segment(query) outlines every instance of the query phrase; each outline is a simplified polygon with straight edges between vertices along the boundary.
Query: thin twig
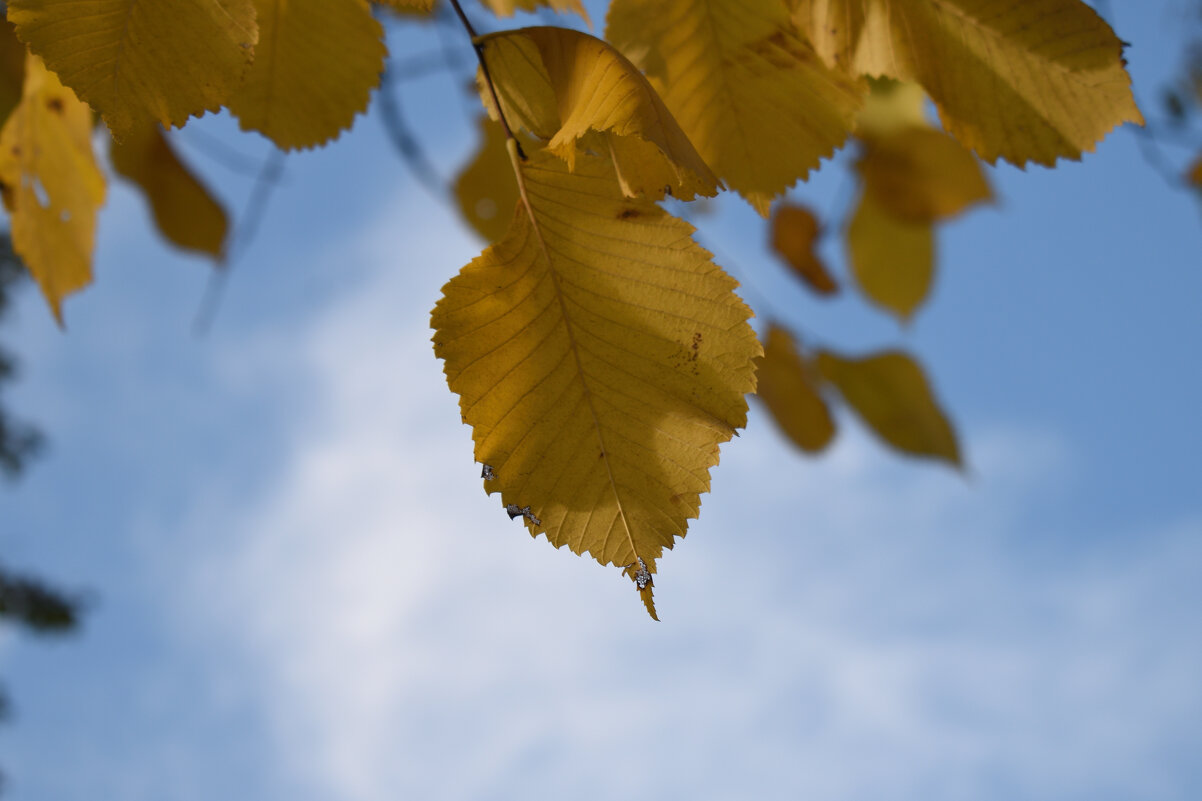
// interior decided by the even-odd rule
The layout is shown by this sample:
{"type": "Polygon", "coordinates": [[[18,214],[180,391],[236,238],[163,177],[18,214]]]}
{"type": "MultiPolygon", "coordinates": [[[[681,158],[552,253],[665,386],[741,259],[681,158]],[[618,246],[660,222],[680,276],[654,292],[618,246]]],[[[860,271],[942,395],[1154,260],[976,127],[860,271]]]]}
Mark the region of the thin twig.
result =
{"type": "Polygon", "coordinates": [[[448,202],[446,181],[441,178],[426,156],[417,139],[410,130],[405,120],[396,87],[391,75],[391,68],[386,68],[382,75],[378,100],[382,123],[391,142],[418,182],[434,197],[441,202],[448,202]]]}
{"type": "Polygon", "coordinates": [[[285,153],[275,148],[262,164],[241,220],[236,229],[237,237],[231,244],[226,262],[211,272],[205,292],[193,323],[193,330],[196,335],[204,335],[209,331],[224,296],[224,291],[235,260],[245,252],[256,235],[271,195],[282,176],[285,153]]]}
{"type": "Polygon", "coordinates": [[[483,76],[507,140],[512,140],[515,144],[517,153],[522,161],[526,161],[526,155],[507,122],[490,72],[484,54],[484,47],[478,40],[476,32],[460,6],[459,0],[451,0],[451,3],[461,22],[471,38],[483,76]]]}

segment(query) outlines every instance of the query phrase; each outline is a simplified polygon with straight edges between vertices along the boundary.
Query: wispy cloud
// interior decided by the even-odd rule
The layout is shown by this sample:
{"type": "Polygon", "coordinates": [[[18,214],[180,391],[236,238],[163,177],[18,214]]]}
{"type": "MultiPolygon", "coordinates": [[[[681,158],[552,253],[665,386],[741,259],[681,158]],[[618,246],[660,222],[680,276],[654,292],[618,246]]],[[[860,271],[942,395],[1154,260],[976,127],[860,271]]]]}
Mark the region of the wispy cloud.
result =
{"type": "Polygon", "coordinates": [[[761,416],[725,451],[701,520],[662,564],[657,583],[662,625],[650,623],[625,579],[528,536],[482,491],[466,430],[430,350],[426,316],[442,280],[462,261],[445,255],[454,232],[428,229],[402,247],[383,222],[365,237],[362,256],[380,268],[289,343],[295,360],[275,380],[309,393],[299,407],[281,402],[292,451],[251,505],[205,502],[189,528],[197,559],[192,591],[182,593],[180,613],[200,644],[253,689],[254,709],[272,730],[281,771],[317,799],[627,797],[887,799],[1186,797],[1201,777],[1183,743],[1202,743],[1202,638],[1196,614],[1202,594],[1202,547],[1197,520],[1095,541],[1079,536],[1070,552],[1041,550],[1044,531],[1032,510],[1073,466],[1071,452],[1052,437],[1019,428],[969,433],[977,479],[969,483],[942,469],[900,463],[854,432],[818,463],[795,458],[761,416]]]}

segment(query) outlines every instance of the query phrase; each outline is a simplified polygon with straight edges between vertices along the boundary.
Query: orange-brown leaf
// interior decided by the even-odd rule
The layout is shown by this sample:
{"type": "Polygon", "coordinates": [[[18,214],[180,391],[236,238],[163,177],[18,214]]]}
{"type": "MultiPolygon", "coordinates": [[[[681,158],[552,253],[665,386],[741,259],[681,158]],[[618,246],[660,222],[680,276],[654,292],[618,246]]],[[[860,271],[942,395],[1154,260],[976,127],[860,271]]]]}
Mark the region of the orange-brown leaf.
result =
{"type": "Polygon", "coordinates": [[[830,295],[838,292],[838,286],[815,252],[815,246],[820,233],[820,226],[813,213],[804,207],[788,204],[778,205],[772,221],[772,247],[803,282],[819,295],[830,295]]]}

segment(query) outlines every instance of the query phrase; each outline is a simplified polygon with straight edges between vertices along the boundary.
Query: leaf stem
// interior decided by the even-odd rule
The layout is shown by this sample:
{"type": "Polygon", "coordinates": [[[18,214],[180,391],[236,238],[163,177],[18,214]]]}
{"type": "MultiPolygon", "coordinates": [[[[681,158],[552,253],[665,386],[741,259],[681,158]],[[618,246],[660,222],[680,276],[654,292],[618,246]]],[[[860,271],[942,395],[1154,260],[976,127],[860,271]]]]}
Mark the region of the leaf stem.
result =
{"type": "Polygon", "coordinates": [[[481,70],[506,138],[514,142],[518,155],[522,161],[526,161],[526,156],[521,146],[507,122],[492,78],[484,56],[484,46],[478,41],[478,36],[463,10],[458,0],[450,0],[451,4],[471,39],[481,70]]]}

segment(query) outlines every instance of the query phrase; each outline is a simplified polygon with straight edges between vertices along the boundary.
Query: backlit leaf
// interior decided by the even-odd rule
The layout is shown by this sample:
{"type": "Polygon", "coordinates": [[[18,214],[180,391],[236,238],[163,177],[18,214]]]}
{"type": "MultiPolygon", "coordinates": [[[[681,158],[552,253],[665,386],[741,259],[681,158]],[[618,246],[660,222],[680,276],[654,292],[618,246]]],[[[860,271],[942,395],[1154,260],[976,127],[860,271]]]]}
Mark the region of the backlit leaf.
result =
{"type": "Polygon", "coordinates": [[[778,206],[772,220],[772,247],[801,279],[817,294],[830,295],[837,292],[838,286],[814,251],[820,229],[818,221],[808,209],[797,205],[783,204],[778,206]]]}
{"type": "Polygon", "coordinates": [[[899,219],[914,223],[929,223],[958,214],[969,206],[992,199],[992,193],[976,158],[952,137],[929,128],[913,127],[866,140],[864,153],[855,166],[863,177],[865,190],[877,204],[899,219]]]}
{"type": "Polygon", "coordinates": [[[182,126],[189,117],[216,110],[227,101],[252,60],[258,36],[253,0],[92,0],[69,2],[50,0],[8,0],[8,19],[16,25],[18,36],[83,100],[100,113],[115,137],[121,139],[136,126],[156,121],[166,126],[182,126]]]}
{"type": "Polygon", "coordinates": [[[607,19],[606,37],[643,69],[701,155],[722,180],[741,194],[766,217],[771,199],[805,176],[844,142],[861,102],[865,86],[825,67],[807,42],[795,34],[781,0],[612,0],[607,19]]]}
{"type": "Polygon", "coordinates": [[[806,362],[798,352],[791,336],[785,329],[771,325],[764,346],[764,355],[758,366],[756,396],[768,409],[776,423],[787,438],[805,452],[816,453],[824,449],[835,436],[835,424],[828,407],[819,390],[821,379],[814,367],[806,362]]]}
{"type": "Polygon", "coordinates": [[[850,0],[791,0],[795,20],[826,61],[856,75],[884,76],[920,83],[935,102],[947,131],[992,164],[1000,157],[1020,166],[1031,161],[1051,166],[1059,157],[1078,158],[1114,127],[1126,121],[1143,123],[1132,96],[1122,56],[1122,44],[1107,24],[1081,0],[850,0]]]}
{"type": "Polygon", "coordinates": [[[476,155],[455,180],[455,193],[462,215],[484,239],[490,242],[498,241],[509,228],[519,196],[512,165],[506,149],[506,139],[500,123],[481,117],[481,142],[476,155]]]}
{"type": "Polygon", "coordinates": [[[284,150],[320,146],[350,127],[356,115],[366,110],[372,89],[378,85],[387,52],[382,41],[383,31],[364,0],[255,0],[260,32],[254,63],[230,103],[230,110],[238,117],[242,128],[261,132],[284,150]]]}
{"type": "Polygon", "coordinates": [[[606,159],[581,153],[571,173],[564,162],[541,150],[520,166],[529,202],[506,235],[449,281],[432,315],[435,349],[473,435],[476,459],[490,467],[489,492],[499,491],[512,516],[520,516],[532,535],[544,532],[551,543],[620,567],[638,585],[640,567],[648,572],[642,594],[651,612],[649,579],[662,552],[686,532],[687,520],[696,516],[720,447],[747,420],[745,393],[755,390],[754,361],[762,352],[748,321],[751,312],[734,293],[735,284],[691,238],[692,227],[645,199],[622,197],[606,159]]]}
{"type": "Polygon", "coordinates": [[[541,7],[548,7],[558,12],[573,11],[579,14],[587,20],[589,15],[579,0],[480,0],[483,4],[499,16],[511,16],[518,10],[530,12],[534,11],[541,7]]]}
{"type": "Polygon", "coordinates": [[[404,14],[412,13],[416,16],[424,16],[432,12],[436,4],[437,0],[373,0],[379,5],[387,6],[404,14]]]}
{"type": "Polygon", "coordinates": [[[865,191],[848,227],[847,242],[851,269],[861,290],[869,299],[897,315],[904,321],[920,306],[929,293],[934,273],[934,235],[930,223],[914,223],[901,220],[882,207],[870,192],[865,191]]]}
{"type": "Polygon", "coordinates": [[[936,401],[920,366],[906,354],[894,351],[884,352],[860,359],[846,358],[828,351],[820,351],[815,362],[822,376],[837,388],[847,403],[872,430],[891,446],[907,454],[941,459],[958,466],[962,463],[954,430],[936,401]]]}
{"type": "MultiPolygon", "coordinates": [[[[693,199],[697,194],[711,196],[717,193],[717,180],[642,74],[626,58],[607,43],[587,34],[562,28],[534,27],[479,37],[509,125],[524,128],[547,143],[548,149],[572,165],[581,144],[612,158],[625,194],[662,198],[667,186],[678,199],[693,199]]],[[[487,106],[492,107],[488,92],[481,90],[487,106]]]]}
{"type": "Polygon", "coordinates": [[[207,253],[218,259],[222,257],[228,224],[225,212],[208,191],[182,163],[156,123],[150,123],[134,129],[120,143],[114,142],[111,147],[110,156],[114,169],[121,175],[137,184],[142,190],[151,206],[156,224],[163,236],[179,247],[207,253]]]}
{"type": "Polygon", "coordinates": [[[63,86],[54,73],[46,69],[41,59],[31,54],[26,63],[23,97],[0,131],[0,177],[4,203],[10,214],[13,246],[35,279],[61,325],[61,299],[90,283],[97,208],[104,202],[105,181],[96,163],[91,142],[93,112],[69,89],[63,86]]]}

